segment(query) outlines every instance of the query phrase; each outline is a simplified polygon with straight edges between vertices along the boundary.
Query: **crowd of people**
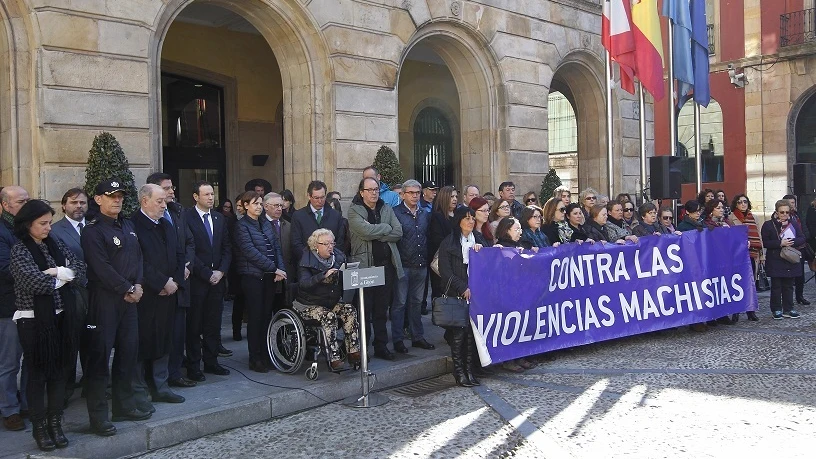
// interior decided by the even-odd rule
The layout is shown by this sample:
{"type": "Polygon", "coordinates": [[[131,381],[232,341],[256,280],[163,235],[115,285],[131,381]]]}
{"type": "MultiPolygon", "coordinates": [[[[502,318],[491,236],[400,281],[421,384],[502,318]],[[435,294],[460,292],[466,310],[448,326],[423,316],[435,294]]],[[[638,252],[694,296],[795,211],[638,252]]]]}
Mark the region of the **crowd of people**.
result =
{"type": "MultiPolygon", "coordinates": [[[[461,189],[413,180],[389,187],[374,167],[367,167],[344,214],[340,194],[313,180],[305,191],[309,203],[297,210],[292,191],[273,192],[265,179],[251,180],[239,196],[216,205],[213,185],[201,180],[189,191],[196,205],[184,209],[177,201],[172,176],[160,172],[152,174],[138,191],[139,209],[127,218],[121,214],[126,190],[114,179],[102,181],[95,190],[69,189],[60,201],[64,218],[52,223],[54,211],[49,201],[33,199],[18,185],[1,189],[0,236],[0,408],[7,430],[24,430],[27,412],[37,446],[44,452],[69,445],[62,429],[62,413],[77,388],[83,388],[92,431],[105,437],[116,433],[115,421],[148,419],[158,403],[183,403],[186,399],[175,391],[206,380],[205,374],[228,376],[231,372],[218,361],[233,354],[222,345],[221,325],[225,300],[232,300],[232,339],[242,341],[245,322],[249,370],[263,374],[274,369],[267,348],[266,329],[274,313],[291,307],[303,317],[318,321],[329,341],[329,364],[334,371],[360,361],[359,316],[344,292],[340,271],[348,259],[359,262],[359,267],[384,267],[385,284],[364,295],[374,357],[389,360],[412,349],[430,350],[436,347],[426,339],[422,318],[434,298],[448,294],[469,300],[468,273],[469,253],[487,247],[510,247],[532,251],[574,243],[629,244],[644,238],[746,224],[749,254],[756,273],[764,270],[770,278],[772,318],[799,318],[794,303],[809,304],[803,295],[805,261],[813,260],[812,235],[816,235],[816,200],[804,220],[798,215],[795,196],[785,196],[759,229],[746,194],[738,194],[729,204],[723,191],[704,190],[697,199],[686,202],[676,217],[672,209],[647,202],[637,206],[627,193],[611,199],[588,187],[573,200],[570,191],[559,187],[551,197],[528,192],[519,203],[513,182],[502,182],[496,195],[469,184],[461,189]],[[343,327],[345,354],[336,340],[338,326],[343,327]],[[77,383],[78,362],[84,376],[77,383]]],[[[444,338],[450,347],[455,382],[464,387],[479,385],[479,379],[493,370],[481,367],[470,327],[447,327],[444,338]]],[[[522,358],[501,364],[506,371],[521,372],[536,366],[536,358],[522,358]]],[[[739,314],[691,327],[698,331],[714,325],[736,323],[739,314]]],[[[758,321],[755,304],[746,311],[749,320],[758,321]]]]}

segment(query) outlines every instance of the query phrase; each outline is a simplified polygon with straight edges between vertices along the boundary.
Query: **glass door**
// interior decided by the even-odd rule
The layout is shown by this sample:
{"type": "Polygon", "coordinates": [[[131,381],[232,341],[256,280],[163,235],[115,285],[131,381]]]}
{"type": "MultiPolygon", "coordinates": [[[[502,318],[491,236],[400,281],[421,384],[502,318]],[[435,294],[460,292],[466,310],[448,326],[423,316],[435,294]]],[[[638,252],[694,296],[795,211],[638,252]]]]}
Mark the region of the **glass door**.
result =
{"type": "Polygon", "coordinates": [[[192,188],[196,181],[205,180],[211,183],[214,187],[216,207],[226,196],[226,171],[225,126],[223,108],[223,88],[206,83],[170,74],[162,73],[163,158],[163,171],[171,175],[177,187],[176,198],[182,205],[189,207],[193,205],[192,188]]]}

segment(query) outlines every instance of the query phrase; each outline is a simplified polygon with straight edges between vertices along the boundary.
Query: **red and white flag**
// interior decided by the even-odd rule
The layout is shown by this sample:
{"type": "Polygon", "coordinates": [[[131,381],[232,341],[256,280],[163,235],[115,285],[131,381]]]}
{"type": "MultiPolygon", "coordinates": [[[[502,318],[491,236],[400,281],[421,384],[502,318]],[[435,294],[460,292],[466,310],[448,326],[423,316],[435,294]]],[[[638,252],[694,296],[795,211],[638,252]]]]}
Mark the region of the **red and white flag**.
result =
{"type": "Polygon", "coordinates": [[[602,26],[602,44],[610,54],[612,60],[619,64],[621,79],[621,88],[634,95],[634,77],[636,73],[635,42],[631,21],[631,0],[605,0],[603,11],[602,26]]]}

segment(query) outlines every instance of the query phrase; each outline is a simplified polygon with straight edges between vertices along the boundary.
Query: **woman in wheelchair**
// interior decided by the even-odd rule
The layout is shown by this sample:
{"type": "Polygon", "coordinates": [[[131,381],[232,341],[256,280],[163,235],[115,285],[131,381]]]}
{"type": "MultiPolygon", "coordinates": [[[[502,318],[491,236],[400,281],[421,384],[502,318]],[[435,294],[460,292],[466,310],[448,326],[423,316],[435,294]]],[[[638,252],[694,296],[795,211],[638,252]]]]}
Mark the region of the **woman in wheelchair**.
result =
{"type": "Polygon", "coordinates": [[[346,348],[349,364],[356,365],[360,363],[359,328],[356,309],[352,304],[343,304],[341,298],[343,293],[342,276],[339,269],[346,260],[345,255],[335,248],[335,238],[330,230],[320,228],[316,230],[307,240],[308,248],[304,249],[299,266],[299,290],[293,308],[303,317],[319,321],[330,346],[330,359],[332,369],[340,369],[343,364],[337,339],[337,318],[343,322],[346,348]]]}

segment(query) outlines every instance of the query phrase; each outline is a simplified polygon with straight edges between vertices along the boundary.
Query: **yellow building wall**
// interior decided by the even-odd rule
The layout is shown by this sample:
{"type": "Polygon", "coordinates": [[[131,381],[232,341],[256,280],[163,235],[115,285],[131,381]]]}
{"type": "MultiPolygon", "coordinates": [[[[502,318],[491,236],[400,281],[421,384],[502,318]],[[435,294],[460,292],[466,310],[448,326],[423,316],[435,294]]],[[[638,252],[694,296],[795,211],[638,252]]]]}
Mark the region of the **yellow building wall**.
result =
{"type": "Polygon", "coordinates": [[[237,116],[239,120],[274,122],[277,107],[282,99],[282,81],[278,63],[270,47],[263,37],[259,35],[231,31],[225,28],[216,28],[175,21],[171,26],[167,34],[162,51],[162,59],[192,66],[235,78],[237,85],[237,116]]]}

